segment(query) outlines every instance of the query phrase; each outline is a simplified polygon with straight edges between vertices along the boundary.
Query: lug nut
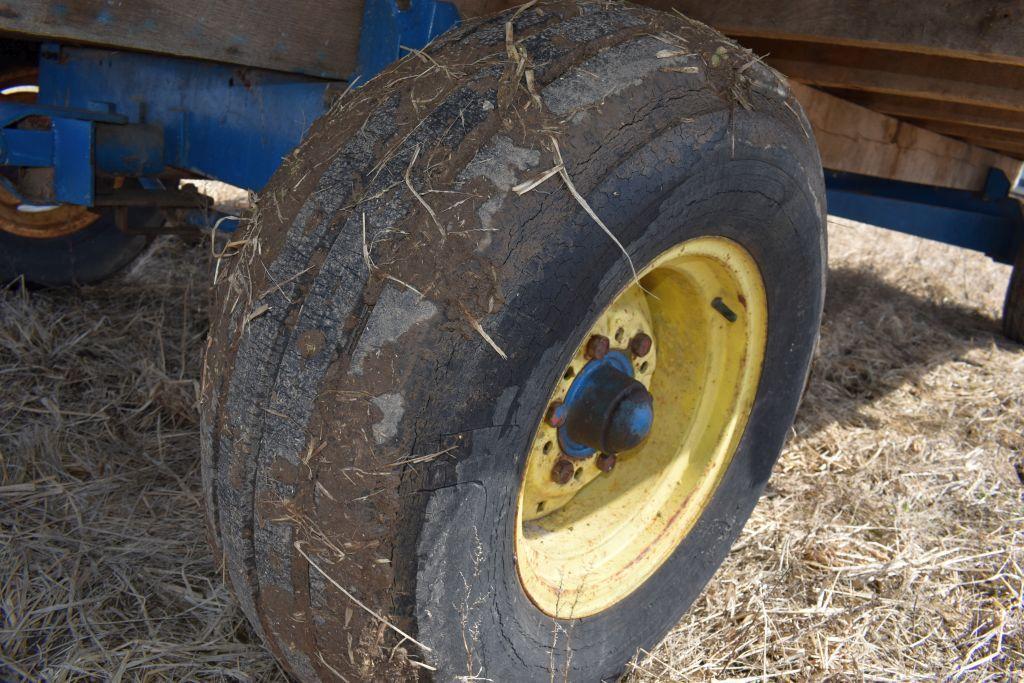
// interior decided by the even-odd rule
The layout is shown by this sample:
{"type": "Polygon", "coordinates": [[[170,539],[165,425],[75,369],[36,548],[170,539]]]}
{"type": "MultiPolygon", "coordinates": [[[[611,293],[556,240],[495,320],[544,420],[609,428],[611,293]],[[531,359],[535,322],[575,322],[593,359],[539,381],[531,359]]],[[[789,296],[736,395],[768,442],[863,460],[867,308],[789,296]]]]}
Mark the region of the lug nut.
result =
{"type": "Polygon", "coordinates": [[[547,411],[545,419],[548,424],[552,427],[559,428],[564,424],[565,420],[564,415],[558,413],[558,409],[564,404],[561,400],[552,402],[547,411]]]}
{"type": "Polygon", "coordinates": [[[585,351],[586,357],[590,359],[601,359],[606,355],[610,348],[610,342],[608,338],[602,335],[593,335],[588,341],[585,351]]]}
{"type": "Polygon", "coordinates": [[[601,452],[597,457],[595,464],[601,472],[610,472],[615,467],[616,461],[616,457],[614,454],[601,452]]]}
{"type": "Polygon", "coordinates": [[[652,345],[652,340],[650,336],[642,332],[635,335],[631,340],[629,346],[631,352],[637,357],[641,357],[645,356],[650,352],[652,345]]]}
{"type": "Polygon", "coordinates": [[[554,465],[551,473],[551,477],[554,482],[560,485],[568,484],[572,480],[575,473],[575,467],[572,463],[565,459],[560,459],[554,465]]]}

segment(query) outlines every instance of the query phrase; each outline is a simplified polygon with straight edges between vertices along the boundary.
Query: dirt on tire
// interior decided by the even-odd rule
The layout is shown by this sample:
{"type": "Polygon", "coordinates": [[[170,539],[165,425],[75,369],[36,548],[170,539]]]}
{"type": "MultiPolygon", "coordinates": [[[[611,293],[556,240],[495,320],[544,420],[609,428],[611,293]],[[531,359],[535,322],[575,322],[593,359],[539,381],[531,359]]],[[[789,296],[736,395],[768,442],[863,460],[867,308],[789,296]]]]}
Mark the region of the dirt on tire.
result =
{"type": "MultiPolygon", "coordinates": [[[[394,394],[392,384],[415,369],[434,368],[441,383],[443,365],[457,347],[425,344],[416,323],[437,317],[453,336],[484,354],[506,354],[483,325],[505,305],[501,274],[512,251],[520,263],[571,245],[537,239],[529,241],[493,221],[517,184],[554,177],[563,162],[557,140],[587,132],[575,127],[583,113],[645,78],[659,77],[664,97],[696,97],[707,110],[739,116],[756,100],[809,139],[808,126],[777,75],[744,50],[701,24],[654,10],[609,3],[544,2],[465,24],[422,51],[414,52],[364,86],[341,96],[274,176],[216,273],[212,326],[203,375],[202,423],[204,491],[210,534],[243,610],[278,658],[301,680],[328,680],[340,673],[360,678],[415,679],[427,672],[416,636],[415,551],[428,492],[447,483],[443,467],[414,467],[415,462],[454,460],[465,435],[457,432],[433,441],[416,437],[437,427],[424,421],[396,436],[398,420],[411,405],[433,406],[437,388],[426,381],[413,392],[394,394]],[[581,64],[601,58],[609,80],[597,87],[581,64]]],[[[539,185],[523,198],[537,215],[551,210],[550,188],[539,185]]],[[[662,125],[657,97],[646,111],[613,113],[662,125]]],[[[585,175],[575,179],[584,195],[600,178],[585,175]]],[[[610,138],[588,142],[612,151],[626,142],[610,138]]],[[[564,190],[558,199],[562,211],[580,209],[564,190]]],[[[480,398],[468,391],[457,399],[469,403],[480,398]]]]}

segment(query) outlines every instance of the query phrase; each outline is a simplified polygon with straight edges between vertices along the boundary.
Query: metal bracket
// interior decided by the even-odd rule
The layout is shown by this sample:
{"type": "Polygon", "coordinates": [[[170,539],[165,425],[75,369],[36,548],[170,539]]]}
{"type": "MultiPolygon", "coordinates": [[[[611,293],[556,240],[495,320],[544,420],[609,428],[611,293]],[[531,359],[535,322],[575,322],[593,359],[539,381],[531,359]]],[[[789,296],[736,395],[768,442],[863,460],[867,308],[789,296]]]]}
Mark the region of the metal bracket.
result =
{"type": "Polygon", "coordinates": [[[94,140],[93,122],[89,121],[63,118],[55,118],[52,123],[53,137],[54,195],[55,201],[90,206],[94,198],[94,177],[93,162],[94,140]]]}
{"type": "Polygon", "coordinates": [[[0,102],[0,164],[24,167],[54,167],[53,201],[87,205],[91,204],[93,196],[93,174],[94,124],[98,122],[109,124],[122,124],[127,121],[126,117],[108,112],[43,104],[29,104],[13,102],[0,102]],[[50,130],[19,129],[8,127],[30,117],[48,117],[51,123],[50,130]]]}

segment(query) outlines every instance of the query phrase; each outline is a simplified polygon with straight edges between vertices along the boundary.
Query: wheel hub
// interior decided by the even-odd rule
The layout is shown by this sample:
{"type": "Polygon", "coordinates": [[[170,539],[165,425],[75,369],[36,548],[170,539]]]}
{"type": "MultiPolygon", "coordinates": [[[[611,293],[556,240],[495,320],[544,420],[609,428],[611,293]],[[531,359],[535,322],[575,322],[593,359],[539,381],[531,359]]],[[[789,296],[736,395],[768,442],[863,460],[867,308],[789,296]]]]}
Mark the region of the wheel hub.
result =
{"type": "Polygon", "coordinates": [[[555,409],[555,415],[562,425],[558,432],[559,445],[566,455],[573,458],[586,458],[598,451],[613,454],[634,448],[642,443],[649,435],[653,422],[653,398],[644,385],[635,379],[632,362],[620,351],[611,351],[602,358],[591,360],[575,378],[562,404],[555,409]]]}
{"type": "Polygon", "coordinates": [[[36,239],[50,239],[71,234],[86,228],[98,219],[99,215],[81,206],[67,205],[60,205],[35,209],[23,205],[19,199],[0,184],[0,231],[19,236],[36,239]]]}

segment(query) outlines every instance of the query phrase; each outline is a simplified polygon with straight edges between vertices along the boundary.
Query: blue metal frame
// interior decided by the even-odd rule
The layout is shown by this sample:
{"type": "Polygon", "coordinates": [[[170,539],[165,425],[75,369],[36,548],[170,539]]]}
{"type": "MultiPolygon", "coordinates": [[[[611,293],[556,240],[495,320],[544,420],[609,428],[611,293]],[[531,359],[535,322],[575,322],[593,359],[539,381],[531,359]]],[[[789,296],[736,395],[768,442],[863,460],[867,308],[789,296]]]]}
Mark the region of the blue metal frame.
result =
{"type": "MultiPolygon", "coordinates": [[[[158,176],[174,168],[258,191],[328,105],[332,88],[343,84],[300,75],[164,56],[50,44],[43,46],[39,72],[40,91],[37,104],[0,102],[0,165],[11,167],[54,167],[53,201],[92,206],[95,200],[95,177],[99,174],[139,176],[144,187],[153,187],[158,176]],[[45,116],[51,120],[50,130],[24,129],[15,126],[29,116],[45,116]]],[[[1019,203],[1008,195],[1009,183],[1000,171],[992,171],[985,192],[970,193],[830,171],[826,173],[829,211],[833,214],[984,252],[997,261],[1011,263],[1024,237],[1019,203]]],[[[407,51],[420,48],[459,23],[458,11],[451,3],[434,0],[408,0],[404,9],[394,0],[366,0],[357,69],[350,83],[363,84],[407,51]]],[[[17,196],[15,185],[0,175],[0,183],[17,196]]]]}
{"type": "MultiPolygon", "coordinates": [[[[329,103],[329,89],[336,83],[306,76],[163,56],[46,44],[41,53],[38,102],[34,104],[0,102],[0,166],[55,168],[53,201],[92,206],[97,173],[152,178],[167,169],[181,170],[255,190],[260,189],[329,103]],[[50,130],[23,130],[13,126],[30,116],[46,116],[52,121],[50,130]]],[[[434,0],[412,0],[404,10],[393,0],[368,0],[365,6],[357,72],[351,82],[364,83],[411,48],[419,49],[460,21],[454,5],[434,0]]],[[[9,192],[18,197],[16,186],[0,177],[9,192]]]]}
{"type": "Polygon", "coordinates": [[[261,188],[315,119],[326,109],[330,82],[303,76],[146,54],[45,45],[40,59],[38,104],[0,103],[0,164],[55,167],[54,199],[65,203],[92,205],[95,174],[102,172],[140,177],[157,175],[166,169],[178,169],[252,189],[261,188]],[[29,116],[48,116],[52,123],[49,131],[24,131],[9,126],[29,116]]]}
{"type": "Polygon", "coordinates": [[[455,5],[435,0],[410,0],[408,8],[402,10],[394,0],[366,0],[364,10],[358,57],[358,68],[351,81],[358,84],[363,84],[406,53],[409,47],[420,49],[438,36],[459,24],[459,15],[455,5]]]}
{"type": "Polygon", "coordinates": [[[985,253],[997,262],[1012,264],[1024,238],[1024,222],[1019,201],[1009,195],[1010,183],[1002,171],[991,168],[984,190],[979,192],[949,189],[833,171],[825,171],[828,212],[833,215],[866,223],[985,253]]]}

